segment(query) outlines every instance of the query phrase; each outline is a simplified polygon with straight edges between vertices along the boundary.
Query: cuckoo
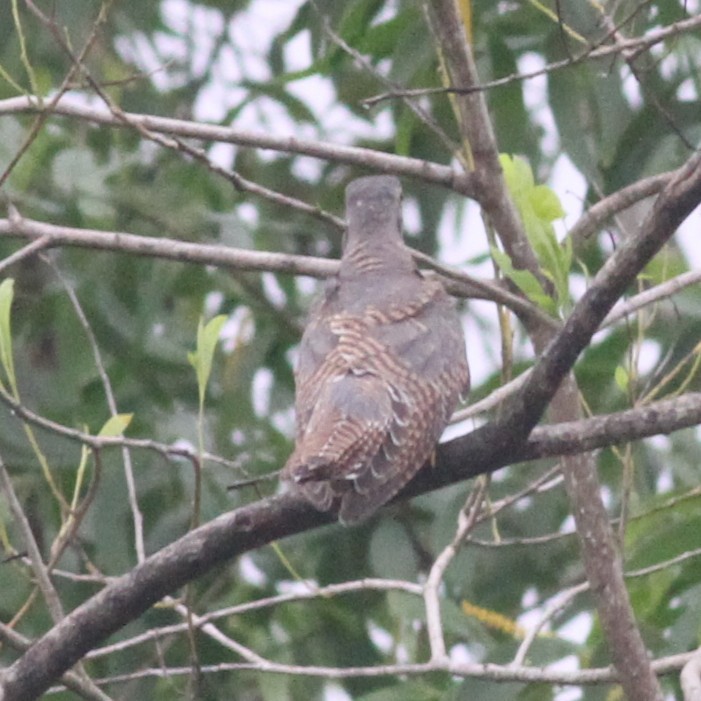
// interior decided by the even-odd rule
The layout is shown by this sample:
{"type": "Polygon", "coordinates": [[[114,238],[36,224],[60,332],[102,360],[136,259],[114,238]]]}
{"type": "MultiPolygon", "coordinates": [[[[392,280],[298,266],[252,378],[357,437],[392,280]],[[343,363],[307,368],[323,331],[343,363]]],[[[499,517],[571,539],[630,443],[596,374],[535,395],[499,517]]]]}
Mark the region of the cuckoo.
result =
{"type": "Polygon", "coordinates": [[[300,345],[295,377],[297,441],[282,474],[318,511],[338,510],[339,521],[347,525],[363,521],[393,497],[431,457],[461,393],[468,392],[469,377],[463,332],[453,303],[438,280],[423,278],[403,241],[401,219],[401,185],[395,177],[375,176],[352,180],[346,191],[347,224],[339,273],[327,281],[325,291],[313,306],[300,345]]]}

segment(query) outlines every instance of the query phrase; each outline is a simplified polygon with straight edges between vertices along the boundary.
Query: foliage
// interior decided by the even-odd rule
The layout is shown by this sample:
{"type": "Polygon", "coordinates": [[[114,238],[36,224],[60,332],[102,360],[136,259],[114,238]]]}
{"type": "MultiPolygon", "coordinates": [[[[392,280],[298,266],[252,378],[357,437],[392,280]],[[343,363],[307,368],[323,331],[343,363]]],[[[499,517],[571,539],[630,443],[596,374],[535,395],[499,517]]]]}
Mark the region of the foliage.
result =
{"type": "MultiPolygon", "coordinates": [[[[336,258],[340,252],[341,233],[325,213],[342,216],[342,188],[352,178],[375,170],[346,160],[187,139],[166,145],[130,124],[112,128],[90,120],[9,110],[5,101],[40,91],[46,105],[73,67],[57,36],[77,53],[95,35],[83,67],[70,81],[69,98],[108,113],[89,76],[125,112],[188,119],[272,135],[355,146],[451,166],[461,137],[449,99],[443,93],[412,101],[431,117],[428,123],[403,99],[363,102],[387,89],[443,86],[432,38],[419,4],[407,0],[275,1],[172,0],[111,4],[97,30],[98,6],[85,0],[56,0],[49,25],[20,0],[0,23],[0,169],[3,198],[25,218],[62,226],[259,251],[336,258]],[[242,185],[229,174],[312,206],[313,214],[242,185]]],[[[134,449],[129,468],[120,450],[100,450],[87,481],[86,455],[78,443],[47,429],[29,428],[8,401],[0,402],[0,453],[64,607],[69,611],[137,563],[137,532],[142,527],[145,553],[155,552],[191,528],[193,499],[202,522],[276,491],[276,480],[230,490],[232,483],[279,470],[293,447],[294,352],[316,284],[286,273],[250,271],[93,248],[55,246],[0,271],[0,357],[4,371],[2,387],[33,414],[92,435],[141,437],[224,457],[193,471],[191,461],[134,449]]],[[[532,303],[565,318],[593,275],[645,214],[643,202],[579,240],[561,235],[583,210],[626,185],[680,166],[701,137],[699,30],[671,35],[640,57],[637,79],[619,54],[579,60],[530,80],[513,80],[486,93],[501,153],[505,179],[543,273],[556,295],[490,244],[480,225],[477,206],[454,190],[405,177],[407,243],[479,277],[493,275],[489,259],[532,303]]],[[[442,611],[447,647],[455,659],[507,664],[553,597],[585,578],[567,498],[556,476],[509,503],[555,463],[536,461],[499,470],[488,487],[488,503],[507,506],[480,521],[444,575],[442,611]]],[[[599,471],[628,572],[693,554],[626,581],[641,629],[654,658],[685,652],[699,646],[699,433],[692,429],[599,452],[599,471]]],[[[242,611],[215,621],[227,636],[265,658],[290,665],[365,666],[425,661],[429,654],[421,599],[404,592],[364,590],[242,611]]],[[[599,333],[575,366],[584,407],[598,415],[636,406],[660,387],[658,399],[698,389],[701,290],[696,285],[599,333]]],[[[329,527],[280,542],[294,572],[321,586],[368,578],[393,578],[421,584],[439,553],[450,543],[471,484],[460,484],[392,506],[359,528],[329,527]]],[[[598,2],[498,3],[472,1],[473,50],[482,83],[572,58],[594,42],[609,43],[598,2]]],[[[206,673],[202,698],[340,698],[500,699],[571,698],[556,685],[453,677],[445,673],[343,679],[238,670],[206,673]]],[[[286,562],[267,546],[194,582],[187,598],[197,615],[296,590],[286,562]]],[[[527,653],[530,665],[607,666],[611,660],[588,595],[580,594],[553,617],[527,653]]],[[[0,536],[8,561],[0,564],[0,621],[35,639],[53,625],[25,558],[9,558],[28,549],[5,497],[0,498],[0,536]]],[[[494,304],[470,301],[462,305],[474,378],[472,396],[483,397],[502,383],[504,364],[521,371],[536,357],[516,320],[512,357],[503,353],[494,304]]],[[[189,670],[193,648],[185,627],[161,641],[100,655],[85,664],[93,680],[164,666],[189,670]]],[[[693,16],[698,3],[655,0],[649,3],[618,3],[614,22],[628,36],[642,36],[693,16]]],[[[689,272],[698,256],[681,237],[655,258],[630,295],[689,272]]],[[[106,684],[106,694],[159,700],[186,693],[189,674],[106,684]]],[[[186,621],[173,602],[162,602],[107,643],[186,621]]],[[[195,636],[198,661],[205,668],[241,658],[201,632],[195,636]]],[[[1,235],[0,262],[30,241],[1,235]]],[[[611,698],[612,686],[580,686],[583,700],[611,698]]],[[[20,653],[3,643],[0,662],[6,666],[20,653]]],[[[667,677],[664,690],[678,694],[676,678],[667,677]]]]}
{"type": "Polygon", "coordinates": [[[554,299],[543,288],[533,274],[524,270],[515,270],[510,262],[504,261],[503,254],[492,248],[492,254],[505,275],[516,284],[527,297],[547,310],[552,312],[555,303],[566,310],[569,306],[569,276],[572,260],[572,240],[567,237],[561,247],[558,243],[551,223],[565,215],[555,191],[545,185],[535,185],[531,168],[523,159],[502,154],[500,158],[506,184],[522,219],[527,236],[537,256],[541,266],[541,271],[553,284],[555,292],[554,299]]]}

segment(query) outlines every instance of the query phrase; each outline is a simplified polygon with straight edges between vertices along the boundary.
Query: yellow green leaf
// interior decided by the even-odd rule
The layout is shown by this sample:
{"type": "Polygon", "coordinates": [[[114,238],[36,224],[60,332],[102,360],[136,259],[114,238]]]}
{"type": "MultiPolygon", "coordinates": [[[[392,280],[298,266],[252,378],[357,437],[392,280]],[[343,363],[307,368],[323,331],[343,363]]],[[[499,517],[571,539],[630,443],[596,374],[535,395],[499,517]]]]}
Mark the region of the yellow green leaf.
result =
{"type": "Polygon", "coordinates": [[[198,326],[196,351],[188,353],[188,360],[195,370],[198,384],[200,403],[204,402],[204,396],[211,372],[213,356],[215,351],[221,329],[227,318],[225,315],[218,315],[205,324],[201,318],[198,326]]]}
{"type": "Polygon", "coordinates": [[[127,414],[118,414],[113,416],[108,419],[99,432],[97,436],[104,437],[112,437],[121,436],[132,421],[133,413],[127,414]]]}
{"type": "Polygon", "coordinates": [[[565,308],[570,304],[569,287],[569,274],[572,262],[572,244],[567,238],[563,246],[558,242],[552,225],[553,221],[565,215],[557,194],[552,189],[544,185],[536,185],[530,165],[525,159],[501,153],[500,160],[506,184],[521,217],[527,237],[536,254],[543,275],[553,282],[558,308],[565,308]]]}
{"type": "Polygon", "coordinates": [[[526,296],[529,300],[548,313],[554,315],[557,311],[555,302],[543,289],[539,281],[530,271],[515,269],[508,255],[495,248],[491,248],[492,254],[494,260],[504,275],[514,283],[526,296]]]}
{"type": "Polygon", "coordinates": [[[618,365],[615,370],[614,378],[617,385],[623,392],[627,392],[629,385],[630,378],[627,370],[622,366],[618,365]]]}
{"type": "Polygon", "coordinates": [[[15,377],[12,350],[11,317],[11,308],[13,300],[14,288],[14,280],[9,278],[4,280],[0,285],[0,361],[9,379],[11,385],[14,386],[14,379],[15,377]]]}

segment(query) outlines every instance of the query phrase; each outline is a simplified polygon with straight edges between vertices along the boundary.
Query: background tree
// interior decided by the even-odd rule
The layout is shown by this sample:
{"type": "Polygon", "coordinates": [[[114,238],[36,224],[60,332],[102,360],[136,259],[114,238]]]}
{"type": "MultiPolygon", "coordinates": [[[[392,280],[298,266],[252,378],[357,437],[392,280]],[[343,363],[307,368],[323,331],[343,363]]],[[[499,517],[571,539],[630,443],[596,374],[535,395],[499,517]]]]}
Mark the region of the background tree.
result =
{"type": "Polygon", "coordinates": [[[29,699],[47,690],[57,698],[258,698],[615,699],[700,698],[699,646],[699,377],[698,210],[701,195],[698,2],[397,2],[383,1],[86,3],[7,0],[0,6],[0,180],[6,208],[0,223],[0,458],[2,563],[0,567],[0,699],[29,699]],[[291,495],[275,496],[276,480],[228,489],[231,484],[275,474],[292,449],[293,360],[316,279],[333,273],[340,248],[343,187],[351,178],[377,171],[403,177],[408,242],[461,300],[473,377],[472,407],[462,411],[432,470],[425,469],[399,500],[360,528],[344,529],[291,495]]]}

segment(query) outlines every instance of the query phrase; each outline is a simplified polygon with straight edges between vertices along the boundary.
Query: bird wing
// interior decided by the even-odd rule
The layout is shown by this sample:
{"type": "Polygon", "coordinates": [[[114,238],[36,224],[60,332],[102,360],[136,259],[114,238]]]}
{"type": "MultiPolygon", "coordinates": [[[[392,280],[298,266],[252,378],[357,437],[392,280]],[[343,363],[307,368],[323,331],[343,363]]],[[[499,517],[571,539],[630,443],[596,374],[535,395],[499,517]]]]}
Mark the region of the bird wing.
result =
{"type": "Polygon", "coordinates": [[[348,525],[363,520],[399,491],[428,459],[468,379],[463,340],[455,311],[441,286],[423,280],[419,294],[408,295],[400,302],[376,306],[370,303],[359,313],[344,312],[333,288],[327,291],[303,336],[296,376],[297,445],[284,470],[285,478],[292,480],[315,507],[326,511],[340,498],[339,518],[348,525]]]}
{"type": "Polygon", "coordinates": [[[323,295],[316,299],[310,310],[307,324],[300,343],[297,364],[295,368],[295,410],[298,439],[306,433],[306,428],[323,387],[331,378],[345,373],[345,364],[338,354],[332,355],[339,342],[339,336],[331,330],[331,322],[338,310],[338,280],[332,277],[326,284],[323,295]]]}
{"type": "Polygon", "coordinates": [[[398,492],[429,459],[461,393],[469,388],[469,378],[464,343],[458,318],[452,303],[442,289],[427,281],[420,296],[397,307],[374,313],[377,324],[371,331],[372,338],[384,350],[372,358],[372,369],[389,382],[392,402],[388,437],[379,450],[355,476],[353,482],[354,489],[344,493],[339,515],[342,522],[353,523],[363,520],[398,492]]]}
{"type": "Polygon", "coordinates": [[[391,422],[391,400],[387,384],[382,378],[371,374],[359,374],[350,371],[330,378],[322,385],[304,432],[298,439],[296,448],[284,468],[287,478],[296,483],[309,500],[319,508],[330,508],[332,500],[349,489],[356,475],[362,473],[373,456],[377,454],[387,437],[391,422]]]}

